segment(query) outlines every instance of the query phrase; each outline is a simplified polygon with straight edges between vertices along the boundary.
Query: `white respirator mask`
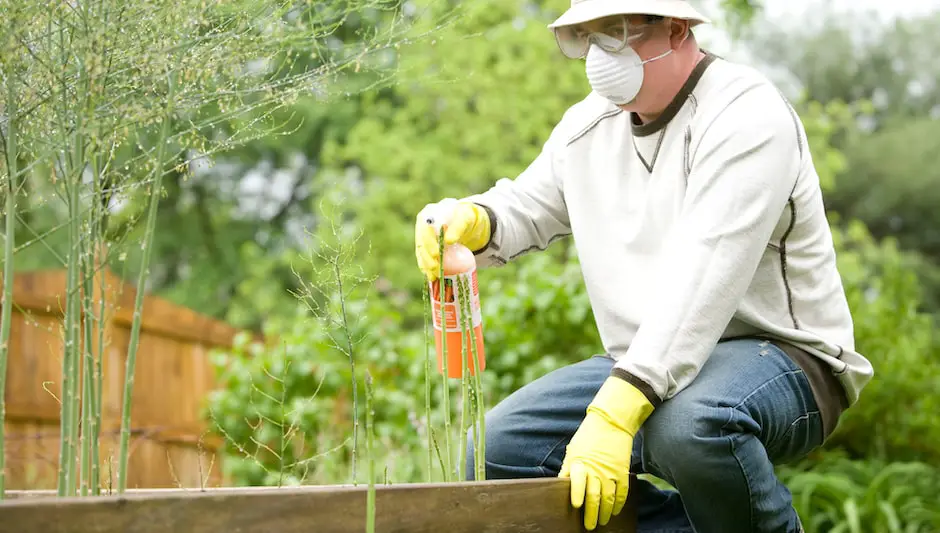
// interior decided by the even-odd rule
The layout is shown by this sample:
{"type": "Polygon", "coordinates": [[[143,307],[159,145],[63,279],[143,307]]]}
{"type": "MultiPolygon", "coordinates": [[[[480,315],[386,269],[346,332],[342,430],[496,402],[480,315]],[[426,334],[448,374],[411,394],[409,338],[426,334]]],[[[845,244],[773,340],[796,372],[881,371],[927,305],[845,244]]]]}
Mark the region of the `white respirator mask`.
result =
{"type": "MultiPolygon", "coordinates": [[[[616,52],[610,52],[592,42],[586,57],[585,71],[589,82],[594,92],[606,98],[615,104],[620,105],[626,104],[634,100],[642,87],[644,76],[643,66],[647,63],[663,58],[673,52],[672,48],[661,54],[652,58],[644,60],[628,45],[616,52]]],[[[610,46],[617,45],[617,39],[603,34],[594,36],[599,41],[607,40],[610,46]]]]}

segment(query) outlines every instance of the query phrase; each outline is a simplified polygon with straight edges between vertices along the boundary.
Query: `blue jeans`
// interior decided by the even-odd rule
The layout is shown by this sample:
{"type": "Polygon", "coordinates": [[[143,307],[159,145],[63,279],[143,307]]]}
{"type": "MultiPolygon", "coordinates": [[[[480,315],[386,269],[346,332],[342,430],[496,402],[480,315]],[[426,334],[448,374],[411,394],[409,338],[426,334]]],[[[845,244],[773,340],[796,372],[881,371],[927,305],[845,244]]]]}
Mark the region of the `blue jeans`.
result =
{"type": "MultiPolygon", "coordinates": [[[[669,483],[677,491],[663,490],[639,478],[630,484],[630,495],[637,505],[639,532],[695,532],[699,533],[792,532],[802,531],[789,491],[776,477],[773,465],[798,459],[823,443],[823,429],[820,415],[805,374],[785,353],[771,343],[756,339],[739,339],[720,342],[694,382],[654,411],[635,438],[630,472],[650,474],[669,483]]],[[[488,479],[523,478],[557,476],[564,458],[565,448],[584,417],[587,406],[608,376],[614,363],[610,357],[597,356],[554,371],[517,390],[486,414],[486,475],[488,479]]],[[[472,432],[468,437],[466,477],[474,479],[472,432]]]]}

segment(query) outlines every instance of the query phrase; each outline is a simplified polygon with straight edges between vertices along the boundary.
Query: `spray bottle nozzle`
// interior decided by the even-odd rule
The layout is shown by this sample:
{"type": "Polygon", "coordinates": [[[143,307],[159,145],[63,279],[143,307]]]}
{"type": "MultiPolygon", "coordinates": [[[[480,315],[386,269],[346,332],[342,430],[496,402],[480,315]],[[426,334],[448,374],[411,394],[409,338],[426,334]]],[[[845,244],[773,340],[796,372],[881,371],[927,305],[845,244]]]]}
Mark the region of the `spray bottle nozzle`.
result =
{"type": "Polygon", "coordinates": [[[433,227],[436,233],[439,233],[444,225],[448,222],[457,203],[457,200],[452,198],[446,198],[435,204],[427,206],[426,210],[423,214],[425,222],[433,227]]]}

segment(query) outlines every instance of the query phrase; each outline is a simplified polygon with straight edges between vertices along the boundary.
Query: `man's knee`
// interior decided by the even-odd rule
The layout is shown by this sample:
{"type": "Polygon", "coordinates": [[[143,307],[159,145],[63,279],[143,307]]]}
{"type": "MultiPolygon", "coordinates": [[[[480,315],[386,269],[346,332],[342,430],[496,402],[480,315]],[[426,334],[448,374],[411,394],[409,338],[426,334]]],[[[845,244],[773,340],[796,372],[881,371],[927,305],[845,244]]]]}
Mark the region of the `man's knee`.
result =
{"type": "Polygon", "coordinates": [[[732,451],[728,444],[729,423],[733,418],[733,408],[715,405],[693,395],[686,396],[679,394],[659,407],[643,425],[643,460],[651,471],[658,472],[673,478],[708,474],[710,465],[720,467],[724,459],[731,457],[732,451]]]}
{"type": "MultiPolygon", "coordinates": [[[[485,418],[485,438],[481,439],[485,445],[483,449],[485,474],[487,479],[508,479],[546,476],[558,473],[551,466],[556,462],[560,465],[560,461],[554,455],[558,448],[563,447],[565,439],[570,439],[570,434],[563,437],[554,432],[544,433],[536,427],[529,427],[516,415],[502,416],[500,409],[488,412],[485,418]]],[[[465,465],[467,479],[476,479],[476,440],[472,426],[466,433],[466,460],[465,465]]]]}
{"type": "MultiPolygon", "coordinates": [[[[560,467],[565,445],[574,433],[583,418],[586,407],[609,374],[614,361],[603,357],[593,357],[555,370],[526,385],[498,403],[485,416],[485,450],[486,474],[489,479],[535,477],[555,475],[560,467]]],[[[467,468],[471,469],[474,451],[472,430],[467,432],[467,468]]]]}

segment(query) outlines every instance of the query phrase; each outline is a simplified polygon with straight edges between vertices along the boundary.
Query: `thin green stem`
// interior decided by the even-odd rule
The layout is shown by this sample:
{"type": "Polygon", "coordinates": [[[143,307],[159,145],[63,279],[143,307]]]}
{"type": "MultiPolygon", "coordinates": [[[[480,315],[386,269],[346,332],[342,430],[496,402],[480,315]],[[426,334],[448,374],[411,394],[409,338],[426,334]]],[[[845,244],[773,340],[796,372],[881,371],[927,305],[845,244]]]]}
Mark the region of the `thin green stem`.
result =
{"type": "Polygon", "coordinates": [[[482,481],[486,479],[485,472],[485,449],[486,445],[485,430],[485,411],[478,359],[474,356],[473,361],[475,373],[474,380],[474,385],[475,411],[476,415],[474,436],[475,468],[476,472],[475,476],[475,480],[482,481]]]}
{"type": "Polygon", "coordinates": [[[280,447],[278,457],[279,462],[277,487],[282,487],[285,473],[287,445],[289,437],[287,433],[289,430],[284,427],[287,419],[286,405],[287,397],[287,382],[290,365],[290,361],[287,356],[286,344],[284,345],[282,358],[285,362],[281,376],[277,380],[281,390],[280,398],[277,403],[279,410],[279,417],[278,424],[280,428],[280,433],[279,437],[280,447]]]}
{"type": "MultiPolygon", "coordinates": [[[[475,480],[480,481],[485,480],[485,412],[479,362],[479,353],[476,336],[472,326],[472,309],[468,309],[468,320],[470,320],[470,330],[468,334],[472,340],[470,344],[473,368],[473,388],[475,420],[474,426],[475,480]]],[[[468,282],[467,294],[469,299],[469,292],[472,288],[472,284],[468,282]]]]}
{"type": "MultiPolygon", "coordinates": [[[[106,310],[106,286],[105,257],[99,257],[100,248],[96,248],[95,252],[96,262],[96,274],[100,276],[99,289],[99,302],[97,318],[98,332],[95,375],[93,421],[95,438],[92,443],[92,460],[91,480],[92,494],[96,496],[100,494],[100,434],[102,411],[102,388],[103,384],[102,363],[104,352],[104,333],[107,322],[105,314],[106,310]]],[[[103,229],[99,228],[101,241],[103,242],[104,236],[103,229]]]]}
{"type": "Polygon", "coordinates": [[[431,428],[429,432],[432,443],[435,451],[436,451],[443,478],[446,480],[447,478],[447,467],[445,466],[443,457],[433,428],[431,428]]]}
{"type": "Polygon", "coordinates": [[[478,395],[476,390],[474,387],[471,392],[471,409],[474,414],[473,419],[474,465],[474,480],[478,481],[482,480],[480,472],[484,465],[481,459],[479,451],[480,424],[479,423],[479,410],[478,395]]]}
{"type": "MultiPolygon", "coordinates": [[[[82,496],[87,496],[93,483],[91,471],[96,467],[93,456],[93,446],[99,438],[94,416],[96,394],[94,388],[94,375],[93,332],[98,323],[96,319],[93,305],[95,272],[95,251],[97,236],[98,215],[96,201],[91,210],[90,219],[82,240],[84,244],[81,248],[82,294],[82,309],[84,332],[82,379],[83,388],[81,410],[81,433],[80,490],[82,496]]],[[[92,156],[92,175],[97,176],[97,157],[92,156]]]]}
{"type": "MultiPolygon", "coordinates": [[[[427,468],[428,482],[432,482],[433,458],[433,450],[431,434],[432,421],[431,410],[431,353],[430,346],[429,315],[425,312],[424,321],[425,345],[425,376],[426,424],[428,452],[428,459],[427,468]]],[[[426,284],[423,293],[425,309],[430,309],[430,286],[426,284]]]]}
{"type": "Polygon", "coordinates": [[[5,206],[4,276],[3,285],[2,318],[0,318],[0,500],[4,500],[5,490],[5,435],[4,431],[5,419],[5,387],[12,314],[14,275],[14,251],[16,208],[16,198],[18,170],[17,123],[17,102],[12,72],[6,75],[7,87],[6,107],[8,120],[4,151],[6,159],[7,183],[5,206]]]}
{"type": "Polygon", "coordinates": [[[357,383],[355,361],[352,338],[347,314],[344,290],[343,289],[342,274],[339,263],[339,258],[338,256],[333,259],[333,268],[334,274],[337,284],[337,289],[341,310],[342,327],[347,343],[347,350],[350,366],[352,390],[353,437],[351,465],[353,485],[357,485],[357,472],[358,428],[359,424],[358,411],[358,388],[357,383]]]}
{"type": "MultiPolygon", "coordinates": [[[[60,429],[57,492],[58,496],[67,496],[70,487],[69,457],[71,450],[70,438],[72,422],[70,404],[71,388],[71,346],[73,342],[71,323],[75,319],[70,305],[74,288],[72,271],[75,263],[69,258],[66,263],[67,267],[67,286],[65,318],[65,340],[62,361],[62,375],[60,409],[60,429]]],[[[61,136],[60,145],[66,153],[62,155],[56,153],[53,157],[53,168],[63,175],[59,178],[64,180],[66,191],[70,191],[71,167],[69,163],[70,158],[66,149],[71,143],[69,139],[68,107],[69,95],[64,79],[61,79],[57,104],[58,131],[61,136]],[[56,166],[57,161],[62,164],[56,166]]],[[[68,53],[65,47],[64,29],[61,20],[54,35],[58,36],[56,49],[59,54],[61,72],[67,72],[68,53]]],[[[68,234],[70,244],[74,245],[72,225],[72,212],[75,208],[71,194],[68,194],[67,206],[69,214],[68,234]]],[[[50,28],[48,34],[51,42],[53,33],[51,29],[53,21],[51,16],[48,21],[50,28]]]]}
{"type": "Polygon", "coordinates": [[[79,187],[77,182],[68,185],[69,209],[69,237],[71,252],[68,257],[67,266],[67,286],[65,327],[66,331],[65,352],[67,379],[63,379],[63,386],[68,388],[63,399],[63,408],[68,411],[68,428],[62,430],[67,440],[65,464],[66,478],[65,495],[73,495],[76,487],[75,471],[76,463],[77,434],[80,424],[78,418],[78,405],[80,398],[78,393],[79,379],[80,341],[79,333],[80,319],[79,266],[81,252],[79,242],[80,236],[79,201],[79,187]]]}
{"type": "MultiPolygon", "coordinates": [[[[101,362],[103,334],[105,326],[103,310],[105,298],[103,285],[99,312],[94,309],[95,280],[104,264],[98,257],[100,242],[104,240],[104,218],[102,202],[102,174],[108,170],[108,163],[102,164],[104,151],[100,139],[100,122],[95,120],[99,99],[104,98],[108,85],[108,71],[110,67],[110,50],[92,35],[90,56],[101,60],[102,64],[109,64],[104,73],[94,72],[84,77],[83,89],[85,97],[84,113],[91,121],[90,140],[92,188],[89,225],[87,233],[87,246],[85,252],[85,289],[84,293],[85,339],[84,391],[83,396],[82,450],[83,466],[88,470],[86,475],[82,475],[82,495],[90,491],[94,495],[99,494],[99,455],[101,396],[101,362]],[[97,327],[98,343],[94,343],[94,332],[97,327]]],[[[110,7],[100,3],[94,6],[83,3],[83,26],[87,36],[99,30],[99,24],[107,27],[110,7]],[[96,21],[92,15],[93,9],[100,18],[96,21]]]]}
{"type": "Polygon", "coordinates": [[[366,533],[375,533],[375,454],[374,445],[373,404],[373,386],[371,374],[366,369],[365,376],[366,410],[366,440],[368,467],[367,517],[366,533]]]}
{"type": "MultiPolygon", "coordinates": [[[[85,115],[90,94],[90,78],[81,45],[70,43],[72,49],[69,54],[73,56],[78,72],[74,107],[75,123],[74,141],[72,147],[74,154],[69,170],[68,183],[74,178],[70,191],[70,253],[68,257],[71,288],[67,295],[67,306],[71,315],[68,337],[70,341],[67,347],[71,366],[70,431],[69,474],[68,495],[76,495],[81,481],[81,461],[84,456],[78,455],[84,444],[80,443],[82,427],[81,408],[83,399],[81,378],[82,374],[82,265],[84,261],[84,243],[81,193],[83,175],[85,171],[90,137],[87,123],[94,118],[85,115]]],[[[87,33],[89,28],[86,24],[72,26],[74,31],[87,33]]],[[[86,16],[88,5],[80,5],[81,15],[86,16]]]]}
{"type": "Polygon", "coordinates": [[[126,489],[130,431],[131,409],[135,367],[142,317],[142,311],[146,281],[149,274],[149,263],[152,249],[157,210],[161,190],[164,162],[165,145],[168,138],[173,115],[174,93],[174,81],[172,72],[168,77],[167,108],[161,129],[154,166],[148,213],[143,245],[143,255],[137,285],[134,311],[126,364],[119,454],[118,493],[123,494],[126,489]]]}
{"type": "MultiPolygon", "coordinates": [[[[80,478],[82,496],[87,496],[91,482],[90,472],[92,465],[91,443],[97,439],[94,424],[94,399],[93,382],[94,364],[92,350],[93,333],[95,325],[92,300],[94,289],[93,285],[94,275],[94,268],[92,252],[94,244],[94,230],[88,232],[89,240],[84,253],[83,267],[84,273],[82,299],[84,313],[84,336],[82,380],[83,384],[82,402],[81,449],[80,478]]],[[[91,226],[95,225],[93,220],[91,226]]]]}
{"type": "MultiPolygon", "coordinates": [[[[466,333],[470,325],[468,318],[469,303],[465,288],[466,284],[463,274],[456,276],[457,285],[455,292],[460,310],[459,314],[462,332],[461,337],[461,354],[462,360],[460,384],[461,398],[461,414],[459,436],[462,441],[467,432],[468,406],[468,389],[467,385],[468,375],[468,363],[467,356],[469,347],[468,345],[470,338],[466,333]]],[[[458,480],[463,481],[466,477],[466,472],[464,467],[466,460],[466,446],[461,444],[458,448],[459,457],[457,468],[457,474],[458,480]]]]}
{"type": "Polygon", "coordinates": [[[444,233],[442,228],[439,235],[439,248],[440,256],[439,277],[441,344],[443,373],[442,377],[444,418],[444,431],[447,474],[444,481],[451,481],[453,474],[453,467],[451,463],[453,459],[451,445],[450,392],[450,386],[448,372],[447,332],[446,311],[446,283],[444,277],[443,259],[444,255],[444,233]]]}
{"type": "MultiPolygon", "coordinates": [[[[69,244],[70,252],[67,257],[67,283],[65,329],[65,360],[67,377],[63,379],[63,387],[67,387],[63,400],[63,409],[68,412],[68,425],[61,430],[66,441],[65,474],[64,495],[75,495],[77,487],[77,461],[79,430],[81,425],[79,417],[80,391],[81,333],[81,298],[80,283],[82,254],[80,180],[80,170],[69,168],[66,184],[68,199],[69,225],[69,244]]],[[[74,142],[76,152],[80,152],[81,137],[77,136],[74,142]]],[[[77,153],[72,162],[80,161],[83,156],[77,153]]]]}

